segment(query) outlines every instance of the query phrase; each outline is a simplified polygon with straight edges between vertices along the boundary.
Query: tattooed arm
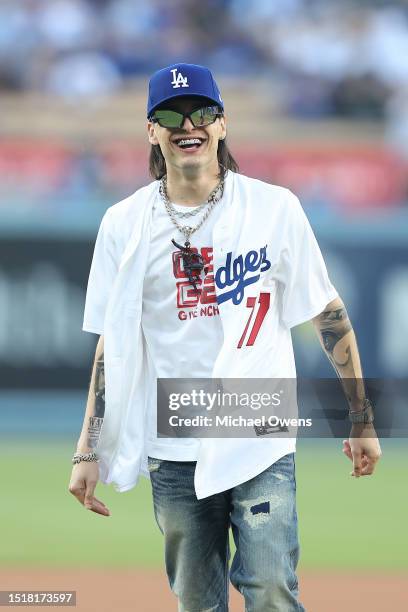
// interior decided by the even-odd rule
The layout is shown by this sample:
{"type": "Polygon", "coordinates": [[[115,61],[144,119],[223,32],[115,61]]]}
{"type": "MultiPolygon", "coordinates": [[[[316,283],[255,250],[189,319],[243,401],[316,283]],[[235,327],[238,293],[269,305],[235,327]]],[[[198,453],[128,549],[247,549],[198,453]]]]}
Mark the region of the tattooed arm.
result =
{"type": "Polygon", "coordinates": [[[313,319],[313,322],[323,349],[331,362],[342,384],[349,406],[351,410],[361,410],[363,401],[366,396],[364,382],[356,340],[354,332],[345,307],[340,298],[335,298],[326,308],[323,312],[313,319]]]}
{"type": "MultiPolygon", "coordinates": [[[[105,411],[105,387],[104,364],[104,337],[100,336],[96,349],[85,415],[82,429],[77,446],[77,452],[84,453],[92,452],[97,448],[105,411]]],[[[73,466],[69,490],[85,507],[99,514],[109,516],[110,512],[103,502],[94,497],[94,491],[99,478],[98,462],[81,462],[73,466]]]]}
{"type": "MultiPolygon", "coordinates": [[[[344,304],[340,298],[336,298],[326,306],[323,312],[314,318],[313,322],[321,345],[332,364],[342,385],[351,411],[357,412],[363,410],[366,393],[358,349],[354,332],[344,304]]],[[[381,455],[381,449],[374,428],[372,424],[352,424],[350,438],[343,441],[343,451],[353,462],[353,476],[367,475],[373,473],[375,465],[381,455]]]]}
{"type": "Polygon", "coordinates": [[[86,410],[82,430],[77,446],[77,452],[85,453],[93,451],[97,448],[104,417],[105,409],[105,386],[104,363],[104,339],[101,335],[96,348],[94,363],[89,390],[86,410]]]}

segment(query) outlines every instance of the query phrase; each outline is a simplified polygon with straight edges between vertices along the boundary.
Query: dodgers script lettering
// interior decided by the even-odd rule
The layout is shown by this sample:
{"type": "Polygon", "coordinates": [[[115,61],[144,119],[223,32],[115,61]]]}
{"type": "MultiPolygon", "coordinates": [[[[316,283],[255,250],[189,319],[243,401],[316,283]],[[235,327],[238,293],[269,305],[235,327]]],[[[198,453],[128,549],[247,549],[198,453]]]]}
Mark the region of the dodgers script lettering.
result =
{"type": "Polygon", "coordinates": [[[239,255],[232,261],[232,252],[227,253],[225,266],[221,266],[217,271],[215,275],[215,283],[218,289],[223,289],[227,287],[231,287],[236,284],[234,288],[223,293],[218,293],[217,299],[218,305],[230,299],[235,305],[239,305],[242,301],[245,287],[257,282],[260,277],[260,273],[267,271],[272,266],[266,255],[267,244],[258,251],[253,250],[249,251],[245,256],[239,255]],[[251,273],[257,273],[250,276],[246,276],[251,273]]]}

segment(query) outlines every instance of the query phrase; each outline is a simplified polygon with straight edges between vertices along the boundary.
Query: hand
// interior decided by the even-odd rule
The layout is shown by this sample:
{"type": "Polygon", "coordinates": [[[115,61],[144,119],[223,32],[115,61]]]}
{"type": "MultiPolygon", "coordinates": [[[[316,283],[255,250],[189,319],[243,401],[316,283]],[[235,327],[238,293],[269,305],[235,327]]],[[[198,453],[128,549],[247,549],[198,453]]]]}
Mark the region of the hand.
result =
{"type": "Polygon", "coordinates": [[[73,494],[84,507],[96,513],[106,516],[110,516],[110,512],[103,502],[94,497],[94,491],[99,478],[99,468],[97,462],[87,462],[83,461],[73,466],[69,488],[69,492],[73,494]]]}
{"type": "MultiPolygon", "coordinates": [[[[377,462],[382,454],[380,445],[374,429],[372,425],[370,425],[370,437],[361,436],[361,432],[359,432],[359,437],[350,437],[349,440],[343,440],[343,452],[353,463],[353,471],[349,474],[358,478],[358,477],[373,474],[377,462]]],[[[353,428],[351,434],[353,434],[353,428]]]]}

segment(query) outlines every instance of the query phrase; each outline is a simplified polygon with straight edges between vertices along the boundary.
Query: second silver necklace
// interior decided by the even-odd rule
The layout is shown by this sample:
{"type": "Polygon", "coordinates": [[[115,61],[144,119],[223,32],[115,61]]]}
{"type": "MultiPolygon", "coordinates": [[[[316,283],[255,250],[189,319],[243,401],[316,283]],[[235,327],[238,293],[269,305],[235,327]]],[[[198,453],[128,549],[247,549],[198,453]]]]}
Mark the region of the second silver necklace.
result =
{"type": "MultiPolygon", "coordinates": [[[[199,207],[200,210],[207,206],[202,218],[196,226],[182,226],[177,219],[177,212],[170,202],[167,192],[167,177],[165,176],[160,180],[159,191],[166,209],[173,223],[185,237],[185,242],[184,246],[180,245],[173,238],[171,242],[181,251],[183,260],[184,269],[190,282],[193,284],[195,290],[199,292],[196,283],[204,266],[204,261],[201,255],[192,251],[190,240],[191,235],[200,228],[208,217],[215,205],[219,202],[222,197],[224,189],[224,181],[222,178],[217,186],[210,194],[206,202],[199,207]]],[[[187,213],[184,213],[185,216],[193,216],[187,213]]]]}

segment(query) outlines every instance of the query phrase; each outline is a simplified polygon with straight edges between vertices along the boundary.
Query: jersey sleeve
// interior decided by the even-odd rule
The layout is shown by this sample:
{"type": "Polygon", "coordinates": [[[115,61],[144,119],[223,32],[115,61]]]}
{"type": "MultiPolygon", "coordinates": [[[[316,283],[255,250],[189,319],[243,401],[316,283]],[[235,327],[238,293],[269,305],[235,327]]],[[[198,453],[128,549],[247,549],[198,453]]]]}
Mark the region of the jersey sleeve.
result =
{"type": "Polygon", "coordinates": [[[104,333],[104,321],[106,308],[110,292],[114,282],[118,269],[115,244],[112,232],[110,215],[108,208],[101,222],[96,239],[87,287],[82,330],[101,335],[104,333]]]}
{"type": "Polygon", "coordinates": [[[338,292],[330,281],[322,254],[309,222],[297,197],[289,191],[287,223],[284,244],[281,256],[280,275],[283,288],[281,318],[288,329],[311,319],[323,311],[329,302],[338,297],[338,292]]]}

